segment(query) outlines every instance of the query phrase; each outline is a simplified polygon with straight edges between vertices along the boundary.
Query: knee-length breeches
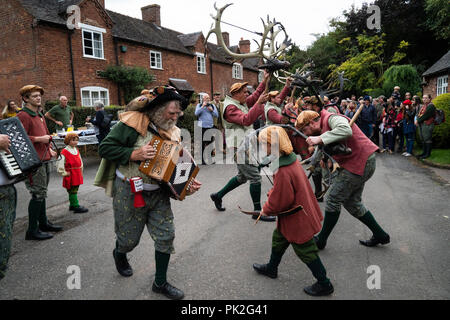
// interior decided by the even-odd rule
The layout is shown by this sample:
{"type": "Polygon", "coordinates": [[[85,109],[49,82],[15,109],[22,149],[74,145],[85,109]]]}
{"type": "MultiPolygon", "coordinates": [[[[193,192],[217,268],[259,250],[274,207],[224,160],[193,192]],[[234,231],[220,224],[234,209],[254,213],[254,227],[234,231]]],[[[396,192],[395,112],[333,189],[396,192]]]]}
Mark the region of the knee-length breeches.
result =
{"type": "Polygon", "coordinates": [[[138,244],[145,226],[147,226],[148,231],[155,244],[155,250],[164,253],[171,254],[175,252],[173,244],[175,236],[174,217],[171,209],[170,198],[168,191],[161,189],[149,192],[144,191],[143,195],[146,205],[142,208],[134,208],[134,195],[131,191],[130,183],[117,178],[114,183],[113,198],[113,207],[115,222],[115,230],[118,246],[118,252],[125,253],[132,251],[138,244]]]}

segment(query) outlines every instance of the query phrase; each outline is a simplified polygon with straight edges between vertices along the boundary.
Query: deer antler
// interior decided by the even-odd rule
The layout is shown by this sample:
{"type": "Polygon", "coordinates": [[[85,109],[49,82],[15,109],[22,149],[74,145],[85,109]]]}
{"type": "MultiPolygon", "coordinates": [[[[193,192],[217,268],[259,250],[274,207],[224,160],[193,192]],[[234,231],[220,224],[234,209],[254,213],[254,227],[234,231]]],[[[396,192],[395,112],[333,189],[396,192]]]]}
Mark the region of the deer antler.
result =
{"type": "Polygon", "coordinates": [[[217,38],[218,44],[222,47],[226,54],[238,61],[250,58],[264,58],[268,60],[275,58],[284,51],[287,47],[291,45],[283,26],[278,21],[270,21],[269,17],[267,17],[267,23],[262,19],[264,30],[261,42],[258,47],[258,50],[248,53],[240,54],[232,52],[226,45],[221,30],[221,21],[224,10],[233,3],[227,4],[223,7],[218,9],[215,2],[214,7],[217,12],[216,16],[211,15],[215,21],[207,35],[205,41],[205,45],[207,45],[207,40],[211,34],[215,34],[217,38]],[[275,49],[275,37],[283,30],[286,35],[286,37],[283,43],[279,48],[275,49]],[[277,25],[280,26],[280,30],[274,31],[274,29],[277,25]],[[268,50],[269,54],[265,54],[268,50]]]}

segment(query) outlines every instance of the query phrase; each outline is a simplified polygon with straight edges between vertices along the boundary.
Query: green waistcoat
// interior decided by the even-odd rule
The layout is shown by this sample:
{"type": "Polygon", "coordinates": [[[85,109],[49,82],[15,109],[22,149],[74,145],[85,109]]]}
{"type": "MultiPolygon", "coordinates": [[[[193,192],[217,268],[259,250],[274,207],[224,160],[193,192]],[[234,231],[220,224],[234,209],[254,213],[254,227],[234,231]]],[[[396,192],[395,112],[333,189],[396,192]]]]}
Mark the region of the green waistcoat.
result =
{"type": "MultiPolygon", "coordinates": [[[[222,116],[222,123],[225,130],[226,142],[227,147],[239,147],[245,137],[247,130],[252,130],[252,127],[248,126],[244,126],[226,121],[224,116],[222,116]]],[[[249,111],[248,107],[239,103],[238,101],[228,96],[226,96],[224,101],[223,114],[224,115],[228,106],[230,105],[234,105],[240,110],[244,113],[247,114],[249,111]]]]}
{"type": "Polygon", "coordinates": [[[282,110],[281,109],[281,108],[274,104],[270,102],[267,102],[264,107],[265,116],[266,122],[267,125],[271,125],[274,124],[273,122],[269,120],[268,115],[268,111],[272,109],[274,109],[278,112],[277,113],[281,115],[282,110]]]}

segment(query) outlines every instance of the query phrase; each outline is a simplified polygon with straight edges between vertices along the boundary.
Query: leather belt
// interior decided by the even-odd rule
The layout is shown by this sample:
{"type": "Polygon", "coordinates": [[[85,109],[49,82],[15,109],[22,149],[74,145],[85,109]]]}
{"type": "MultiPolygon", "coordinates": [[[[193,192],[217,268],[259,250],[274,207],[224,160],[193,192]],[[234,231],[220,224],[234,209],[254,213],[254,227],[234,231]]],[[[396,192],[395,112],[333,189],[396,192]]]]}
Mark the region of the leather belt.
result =
{"type": "MultiPolygon", "coordinates": [[[[161,186],[154,184],[149,184],[143,183],[144,191],[155,191],[161,188],[159,187],[161,186]]],[[[128,182],[131,180],[127,178],[117,169],[116,170],[116,176],[120,179],[124,181],[128,182]]]]}

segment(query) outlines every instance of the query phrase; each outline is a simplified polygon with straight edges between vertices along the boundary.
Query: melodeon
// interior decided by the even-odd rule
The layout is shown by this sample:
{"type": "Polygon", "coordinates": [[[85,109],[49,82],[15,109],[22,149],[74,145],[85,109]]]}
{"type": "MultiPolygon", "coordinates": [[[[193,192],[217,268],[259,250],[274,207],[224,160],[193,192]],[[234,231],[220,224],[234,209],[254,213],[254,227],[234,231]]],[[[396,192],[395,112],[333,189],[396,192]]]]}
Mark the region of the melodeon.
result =
{"type": "Polygon", "coordinates": [[[154,136],[150,143],[156,151],[156,155],[153,159],[142,162],[139,169],[142,172],[153,179],[167,185],[175,198],[180,201],[184,200],[186,193],[200,170],[191,155],[188,151],[184,149],[180,143],[163,139],[157,136],[154,136]]]}
{"type": "Polygon", "coordinates": [[[2,120],[0,120],[0,134],[4,134],[9,136],[11,143],[9,149],[12,153],[8,154],[4,151],[0,151],[0,185],[7,185],[16,183],[27,178],[29,174],[34,172],[42,164],[34,147],[19,119],[15,117],[2,120]]]}

